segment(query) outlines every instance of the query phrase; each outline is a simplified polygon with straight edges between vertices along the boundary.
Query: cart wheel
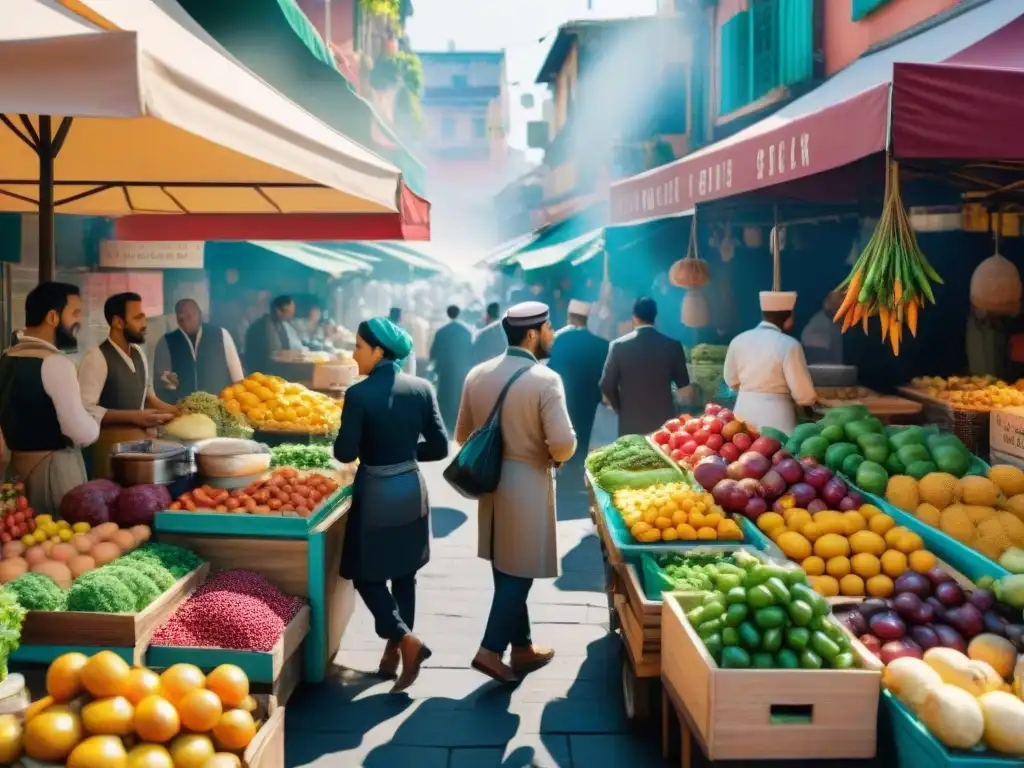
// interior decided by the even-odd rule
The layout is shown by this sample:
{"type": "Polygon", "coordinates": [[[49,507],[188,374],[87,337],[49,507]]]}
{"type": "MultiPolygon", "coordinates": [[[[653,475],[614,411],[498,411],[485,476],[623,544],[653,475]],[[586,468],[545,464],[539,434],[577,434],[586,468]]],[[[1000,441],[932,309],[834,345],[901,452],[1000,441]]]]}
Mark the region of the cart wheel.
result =
{"type": "Polygon", "coordinates": [[[642,730],[648,728],[651,722],[650,691],[652,687],[650,680],[637,678],[627,653],[623,647],[621,662],[621,678],[623,702],[626,718],[635,729],[642,730]]]}

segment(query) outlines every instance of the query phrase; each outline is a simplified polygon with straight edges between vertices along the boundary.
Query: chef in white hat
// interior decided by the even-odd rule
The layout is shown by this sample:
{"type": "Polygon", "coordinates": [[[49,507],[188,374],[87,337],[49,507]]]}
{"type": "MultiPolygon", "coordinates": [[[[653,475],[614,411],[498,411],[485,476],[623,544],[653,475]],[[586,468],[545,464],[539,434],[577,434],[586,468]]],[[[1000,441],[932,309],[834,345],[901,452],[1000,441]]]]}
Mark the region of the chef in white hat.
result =
{"type": "Polygon", "coordinates": [[[556,333],[548,366],[561,376],[566,395],[567,408],[579,445],[576,457],[581,460],[585,458],[588,451],[596,412],[601,400],[600,382],[609,347],[608,341],[592,333],[587,327],[592,304],[573,298],[568,304],[568,324],[556,333]]]}
{"type": "Polygon", "coordinates": [[[729,345],[724,366],[724,378],[728,386],[739,393],[734,410],[737,416],[758,428],[771,427],[791,435],[796,423],[796,406],[810,406],[816,401],[816,395],[802,347],[798,341],[786,333],[793,326],[793,311],[797,297],[796,292],[762,291],[759,296],[763,320],[754,328],[737,335],[729,345]]]}

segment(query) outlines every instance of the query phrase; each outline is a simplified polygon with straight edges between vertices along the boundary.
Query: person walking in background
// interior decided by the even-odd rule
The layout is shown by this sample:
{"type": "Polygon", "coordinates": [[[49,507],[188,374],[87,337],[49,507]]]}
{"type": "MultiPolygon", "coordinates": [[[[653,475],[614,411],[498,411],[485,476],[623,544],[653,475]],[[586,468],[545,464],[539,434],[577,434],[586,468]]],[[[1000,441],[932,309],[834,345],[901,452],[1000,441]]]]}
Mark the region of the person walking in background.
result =
{"type": "Polygon", "coordinates": [[[503,461],[497,491],[479,498],[479,556],[492,562],[494,596],[482,643],[471,666],[498,681],[511,683],[553,659],[554,651],[532,645],[527,599],[534,579],[558,577],[554,468],[572,458],[577,443],[567,409],[561,377],[538,362],[549,356],[554,337],[546,304],[529,302],[511,307],[503,320],[508,346],[507,353],[476,366],[469,374],[462,396],[454,439],[461,444],[486,423],[500,395],[515,374],[526,368],[508,390],[501,414],[503,461]],[[502,657],[511,645],[510,666],[502,657]]]}
{"type": "Polygon", "coordinates": [[[244,345],[246,366],[250,372],[270,372],[273,366],[273,356],[276,352],[290,350],[302,350],[304,347],[298,333],[291,323],[295,313],[295,302],[290,296],[282,295],[274,298],[267,314],[253,322],[246,331],[244,345]]]}
{"type": "Polygon", "coordinates": [[[843,294],[831,291],[825,298],[821,308],[806,324],[801,334],[800,341],[803,347],[807,364],[823,364],[842,365],[844,360],[843,337],[840,325],[833,321],[833,317],[842,302],[843,294]]]}
{"type": "Polygon", "coordinates": [[[473,344],[475,362],[480,363],[503,354],[507,348],[507,338],[502,325],[502,320],[500,316],[500,306],[496,301],[487,305],[484,327],[476,333],[473,344]]]}
{"type": "Polygon", "coordinates": [[[219,394],[224,388],[244,379],[244,372],[238,352],[230,333],[225,329],[204,322],[202,311],[194,299],[186,298],[178,301],[175,306],[178,329],[163,336],[158,343],[155,353],[155,369],[158,375],[155,387],[158,397],[167,402],[176,402],[197,391],[219,394]]]}
{"type": "Polygon", "coordinates": [[[591,305],[573,298],[568,305],[568,325],[556,332],[548,367],[561,376],[564,387],[568,412],[577,437],[578,447],[577,456],[584,458],[589,450],[590,440],[597,408],[601,401],[600,383],[610,344],[586,329],[591,305]]]}
{"type": "Polygon", "coordinates": [[[360,323],[353,357],[361,375],[368,377],[347,390],[342,413],[342,424],[334,446],[334,457],[345,464],[359,459],[339,574],[352,582],[373,616],[377,635],[387,641],[377,674],[393,680],[401,663],[401,672],[391,692],[406,690],[416,679],[423,663],[432,653],[414,634],[416,573],[429,561],[429,499],[417,462],[438,461],[448,456],[449,442],[432,387],[423,380],[400,372],[403,361],[414,351],[410,336],[387,318],[376,318],[360,323]]]}
{"type": "Polygon", "coordinates": [[[68,491],[88,480],[80,447],[92,444],[99,435],[99,425],[84,407],[74,363],[67,353],[77,350],[77,337],[82,315],[79,289],[68,283],[44,282],[35,287],[25,298],[26,327],[16,343],[0,357],[0,429],[14,473],[23,479],[30,506],[40,514],[59,513],[62,498],[68,491]]]}
{"type": "Polygon", "coordinates": [[[611,343],[600,383],[602,393],[619,418],[618,435],[647,434],[658,429],[667,421],[677,415],[672,389],[673,384],[680,390],[687,388],[689,384],[685,353],[681,344],[656,330],[654,326],[658,311],[656,302],[651,297],[641,297],[634,302],[632,323],[634,330],[611,343]]]}
{"type": "Polygon", "coordinates": [[[452,305],[447,308],[448,322],[437,330],[430,348],[430,357],[437,380],[437,394],[440,410],[445,423],[449,430],[454,431],[464,382],[469,371],[473,365],[473,339],[472,332],[466,325],[459,321],[460,311],[459,307],[452,305]]]}

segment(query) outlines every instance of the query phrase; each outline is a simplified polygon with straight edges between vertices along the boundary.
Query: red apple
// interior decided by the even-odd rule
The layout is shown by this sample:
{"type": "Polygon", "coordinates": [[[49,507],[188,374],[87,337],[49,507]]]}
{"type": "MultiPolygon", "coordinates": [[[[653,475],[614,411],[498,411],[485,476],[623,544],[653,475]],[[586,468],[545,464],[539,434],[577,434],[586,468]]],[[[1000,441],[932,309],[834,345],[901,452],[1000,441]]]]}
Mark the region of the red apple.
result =
{"type": "Polygon", "coordinates": [[[686,456],[682,451],[677,449],[671,452],[670,457],[674,462],[680,463],[685,462],[686,456]]]}
{"type": "Polygon", "coordinates": [[[683,427],[686,432],[693,434],[701,428],[701,422],[696,419],[690,419],[685,422],[683,427]]]}
{"type": "Polygon", "coordinates": [[[681,422],[677,419],[672,419],[665,423],[664,428],[667,432],[673,433],[679,431],[682,427],[681,422]]]}
{"type": "Polygon", "coordinates": [[[702,445],[706,444],[709,437],[710,437],[710,433],[703,429],[701,429],[693,434],[693,440],[702,445]]]}
{"type": "Polygon", "coordinates": [[[693,457],[694,461],[698,461],[709,456],[714,455],[714,451],[705,445],[699,445],[694,452],[693,457]]]}
{"type": "Polygon", "coordinates": [[[741,432],[733,436],[732,443],[743,452],[749,450],[753,440],[749,434],[741,432]]]}
{"type": "Polygon", "coordinates": [[[736,461],[741,453],[739,448],[734,443],[724,443],[718,451],[720,456],[730,462],[736,461]]]}
{"type": "Polygon", "coordinates": [[[725,424],[717,417],[710,420],[706,427],[707,430],[713,434],[720,434],[725,424]]]}
{"type": "Polygon", "coordinates": [[[678,432],[671,434],[668,444],[671,449],[674,450],[678,449],[683,443],[690,440],[690,435],[684,432],[678,432]]]}
{"type": "Polygon", "coordinates": [[[752,440],[757,440],[760,436],[760,432],[754,428],[752,426],[748,425],[747,433],[749,434],[752,440]]]}
{"type": "Polygon", "coordinates": [[[680,447],[680,451],[687,456],[693,455],[699,446],[698,443],[693,440],[689,440],[680,447]]]}
{"type": "Polygon", "coordinates": [[[729,423],[735,419],[734,413],[731,409],[723,408],[717,415],[718,418],[725,423],[729,423]]]}
{"type": "Polygon", "coordinates": [[[721,434],[711,434],[705,444],[717,452],[723,447],[725,441],[721,434]]]}
{"type": "Polygon", "coordinates": [[[668,431],[664,430],[660,430],[655,432],[652,439],[653,439],[655,443],[662,445],[669,443],[671,435],[668,431]]]}
{"type": "Polygon", "coordinates": [[[706,414],[713,415],[717,415],[722,410],[722,406],[714,402],[706,404],[704,411],[706,414]]]}

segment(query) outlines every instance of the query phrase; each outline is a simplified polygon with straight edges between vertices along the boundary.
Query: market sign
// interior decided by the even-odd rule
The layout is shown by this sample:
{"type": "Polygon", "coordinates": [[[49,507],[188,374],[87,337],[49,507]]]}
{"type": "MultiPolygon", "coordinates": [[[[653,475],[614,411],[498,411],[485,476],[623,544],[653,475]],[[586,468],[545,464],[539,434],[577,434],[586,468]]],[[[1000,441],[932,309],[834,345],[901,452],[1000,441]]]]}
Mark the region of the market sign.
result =
{"type": "Polygon", "coordinates": [[[103,240],[100,244],[99,267],[126,269],[202,269],[204,265],[204,241],[156,242],[113,240],[103,240]]]}
{"type": "Polygon", "coordinates": [[[674,162],[613,184],[610,193],[610,216],[613,226],[683,214],[696,204],[747,192],[831,170],[886,149],[890,83],[883,83],[850,98],[816,111],[790,118],[768,117],[747,130],[674,162]]]}

